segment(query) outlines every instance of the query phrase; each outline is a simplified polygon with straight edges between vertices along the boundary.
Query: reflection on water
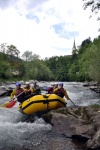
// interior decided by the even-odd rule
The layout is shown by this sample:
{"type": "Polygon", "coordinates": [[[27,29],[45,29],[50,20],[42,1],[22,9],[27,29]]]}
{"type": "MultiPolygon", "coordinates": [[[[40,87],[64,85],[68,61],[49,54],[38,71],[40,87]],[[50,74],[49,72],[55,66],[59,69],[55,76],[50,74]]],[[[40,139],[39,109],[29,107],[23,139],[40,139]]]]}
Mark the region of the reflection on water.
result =
{"type": "MultiPolygon", "coordinates": [[[[33,149],[40,150],[81,150],[81,147],[78,146],[78,147],[69,139],[65,137],[64,138],[61,134],[53,133],[52,132],[52,126],[49,124],[45,123],[43,119],[38,119],[33,123],[25,123],[20,122],[22,115],[17,109],[18,103],[12,108],[10,109],[0,107],[0,150],[27,150],[35,150],[33,149]]],[[[100,104],[100,95],[95,93],[95,92],[89,90],[89,89],[85,87],[84,88],[82,83],[65,83],[64,86],[67,89],[69,96],[73,102],[77,105],[82,106],[84,105],[85,106],[92,104],[100,104]]],[[[9,96],[5,98],[1,98],[0,103],[1,104],[3,104],[5,102],[10,100],[9,96]]],[[[41,86],[49,86],[49,83],[41,83],[41,86]]],[[[69,102],[68,100],[68,106],[72,106],[73,105],[70,100],[69,102]]]]}

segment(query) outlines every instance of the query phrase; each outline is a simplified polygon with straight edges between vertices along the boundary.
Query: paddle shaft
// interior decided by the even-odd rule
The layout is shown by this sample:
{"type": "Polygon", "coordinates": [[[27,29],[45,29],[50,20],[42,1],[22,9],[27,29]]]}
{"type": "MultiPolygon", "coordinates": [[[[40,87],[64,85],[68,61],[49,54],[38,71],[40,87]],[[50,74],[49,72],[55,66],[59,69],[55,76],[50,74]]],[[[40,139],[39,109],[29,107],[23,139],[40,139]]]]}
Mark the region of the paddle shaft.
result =
{"type": "MultiPolygon", "coordinates": [[[[14,98],[11,100],[11,101],[15,99],[16,98],[17,98],[25,92],[24,90],[23,92],[22,92],[14,98]]],[[[29,90],[27,92],[31,90],[29,88],[29,90]]]]}
{"type": "MultiPolygon", "coordinates": [[[[15,105],[15,101],[18,101],[14,99],[18,97],[25,92],[24,90],[23,92],[22,92],[17,96],[14,98],[9,102],[3,104],[2,107],[6,107],[10,105],[11,102],[12,104],[13,100],[15,105]]],[[[10,108],[12,108],[11,106],[10,108]]],[[[14,106],[14,105],[13,104],[13,106],[14,106]]]]}
{"type": "MultiPolygon", "coordinates": [[[[70,99],[69,99],[74,105],[75,106],[76,106],[74,102],[70,99]]],[[[65,96],[65,94],[64,91],[61,89],[61,90],[65,96]]]]}
{"type": "MultiPolygon", "coordinates": [[[[14,97],[8,104],[6,107],[7,108],[11,108],[16,104],[17,100],[16,101],[14,97]]],[[[16,99],[18,97],[26,91],[21,92],[17,97],[16,95],[16,99]]]]}
{"type": "Polygon", "coordinates": [[[14,98],[11,100],[11,101],[15,99],[16,98],[17,98],[22,94],[26,91],[24,91],[22,92],[14,98]]]}
{"type": "Polygon", "coordinates": [[[74,105],[75,106],[76,106],[74,102],[70,99],[69,99],[74,105]]]}

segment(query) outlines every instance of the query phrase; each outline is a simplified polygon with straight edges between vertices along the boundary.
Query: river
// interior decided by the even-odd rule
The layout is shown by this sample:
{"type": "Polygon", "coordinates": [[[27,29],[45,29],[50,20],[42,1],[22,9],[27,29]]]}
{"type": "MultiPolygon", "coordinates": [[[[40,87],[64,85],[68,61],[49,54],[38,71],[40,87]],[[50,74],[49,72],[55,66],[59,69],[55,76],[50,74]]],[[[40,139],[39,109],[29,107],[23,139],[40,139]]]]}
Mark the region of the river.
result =
{"type": "MultiPolygon", "coordinates": [[[[0,150],[32,150],[36,149],[37,150],[82,150],[82,148],[76,145],[69,139],[62,137],[61,135],[52,133],[52,127],[50,124],[44,123],[46,122],[42,119],[35,119],[37,120],[33,123],[20,122],[22,115],[17,109],[18,105],[18,102],[13,108],[9,109],[0,107],[0,150]]],[[[65,89],[67,89],[68,93],[69,96],[74,103],[79,106],[87,106],[93,104],[100,104],[100,94],[90,90],[88,87],[83,87],[83,83],[67,82],[65,82],[64,85],[65,89]]],[[[8,101],[11,99],[8,97],[4,98],[0,98],[0,105],[1,105],[7,101],[8,101]]],[[[49,86],[49,83],[47,82],[44,83],[40,82],[39,85],[42,86],[49,86]]],[[[67,107],[69,107],[73,106],[73,103],[71,101],[67,101],[67,107]]]]}

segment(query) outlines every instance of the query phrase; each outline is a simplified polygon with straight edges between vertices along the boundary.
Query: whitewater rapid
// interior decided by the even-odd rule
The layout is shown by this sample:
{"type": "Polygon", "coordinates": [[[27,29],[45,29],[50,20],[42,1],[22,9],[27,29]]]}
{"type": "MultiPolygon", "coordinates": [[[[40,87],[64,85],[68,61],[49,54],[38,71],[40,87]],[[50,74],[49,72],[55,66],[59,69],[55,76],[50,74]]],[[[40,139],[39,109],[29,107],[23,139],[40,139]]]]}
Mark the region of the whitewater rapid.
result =
{"type": "MultiPolygon", "coordinates": [[[[38,150],[38,146],[42,144],[42,143],[46,143],[46,142],[48,139],[49,132],[52,130],[52,126],[44,121],[42,118],[38,119],[33,123],[31,123],[21,122],[21,120],[22,114],[18,111],[17,106],[18,108],[18,103],[12,108],[6,108],[0,107],[0,150],[18,150],[30,147],[37,148],[37,150],[38,150]]],[[[67,107],[73,106],[73,104],[74,103],[79,106],[87,106],[93,104],[100,104],[100,95],[92,91],[88,88],[85,87],[84,88],[82,83],[69,83],[65,82],[64,86],[67,91],[69,96],[73,102],[73,103],[70,101],[67,101],[67,107]]],[[[0,105],[2,105],[4,103],[9,101],[11,99],[8,97],[4,97],[6,98],[0,98],[0,105]]],[[[49,86],[49,83],[42,83],[42,86],[49,86]]],[[[45,148],[44,150],[46,150],[45,148]]],[[[48,148],[49,150],[49,147],[48,148]]]]}

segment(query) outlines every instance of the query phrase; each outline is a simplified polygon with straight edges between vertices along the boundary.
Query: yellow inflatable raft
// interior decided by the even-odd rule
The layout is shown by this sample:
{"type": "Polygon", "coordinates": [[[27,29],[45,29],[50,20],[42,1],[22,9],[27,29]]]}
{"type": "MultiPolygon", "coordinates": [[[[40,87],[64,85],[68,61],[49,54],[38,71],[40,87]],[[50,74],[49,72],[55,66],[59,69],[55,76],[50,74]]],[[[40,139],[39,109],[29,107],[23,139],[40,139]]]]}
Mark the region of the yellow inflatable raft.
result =
{"type": "Polygon", "coordinates": [[[66,105],[66,103],[64,99],[54,94],[46,94],[44,95],[37,95],[30,98],[26,100],[21,104],[19,104],[18,109],[21,113],[27,114],[31,114],[43,111],[48,111],[56,109],[63,107],[67,106],[66,105]]]}

